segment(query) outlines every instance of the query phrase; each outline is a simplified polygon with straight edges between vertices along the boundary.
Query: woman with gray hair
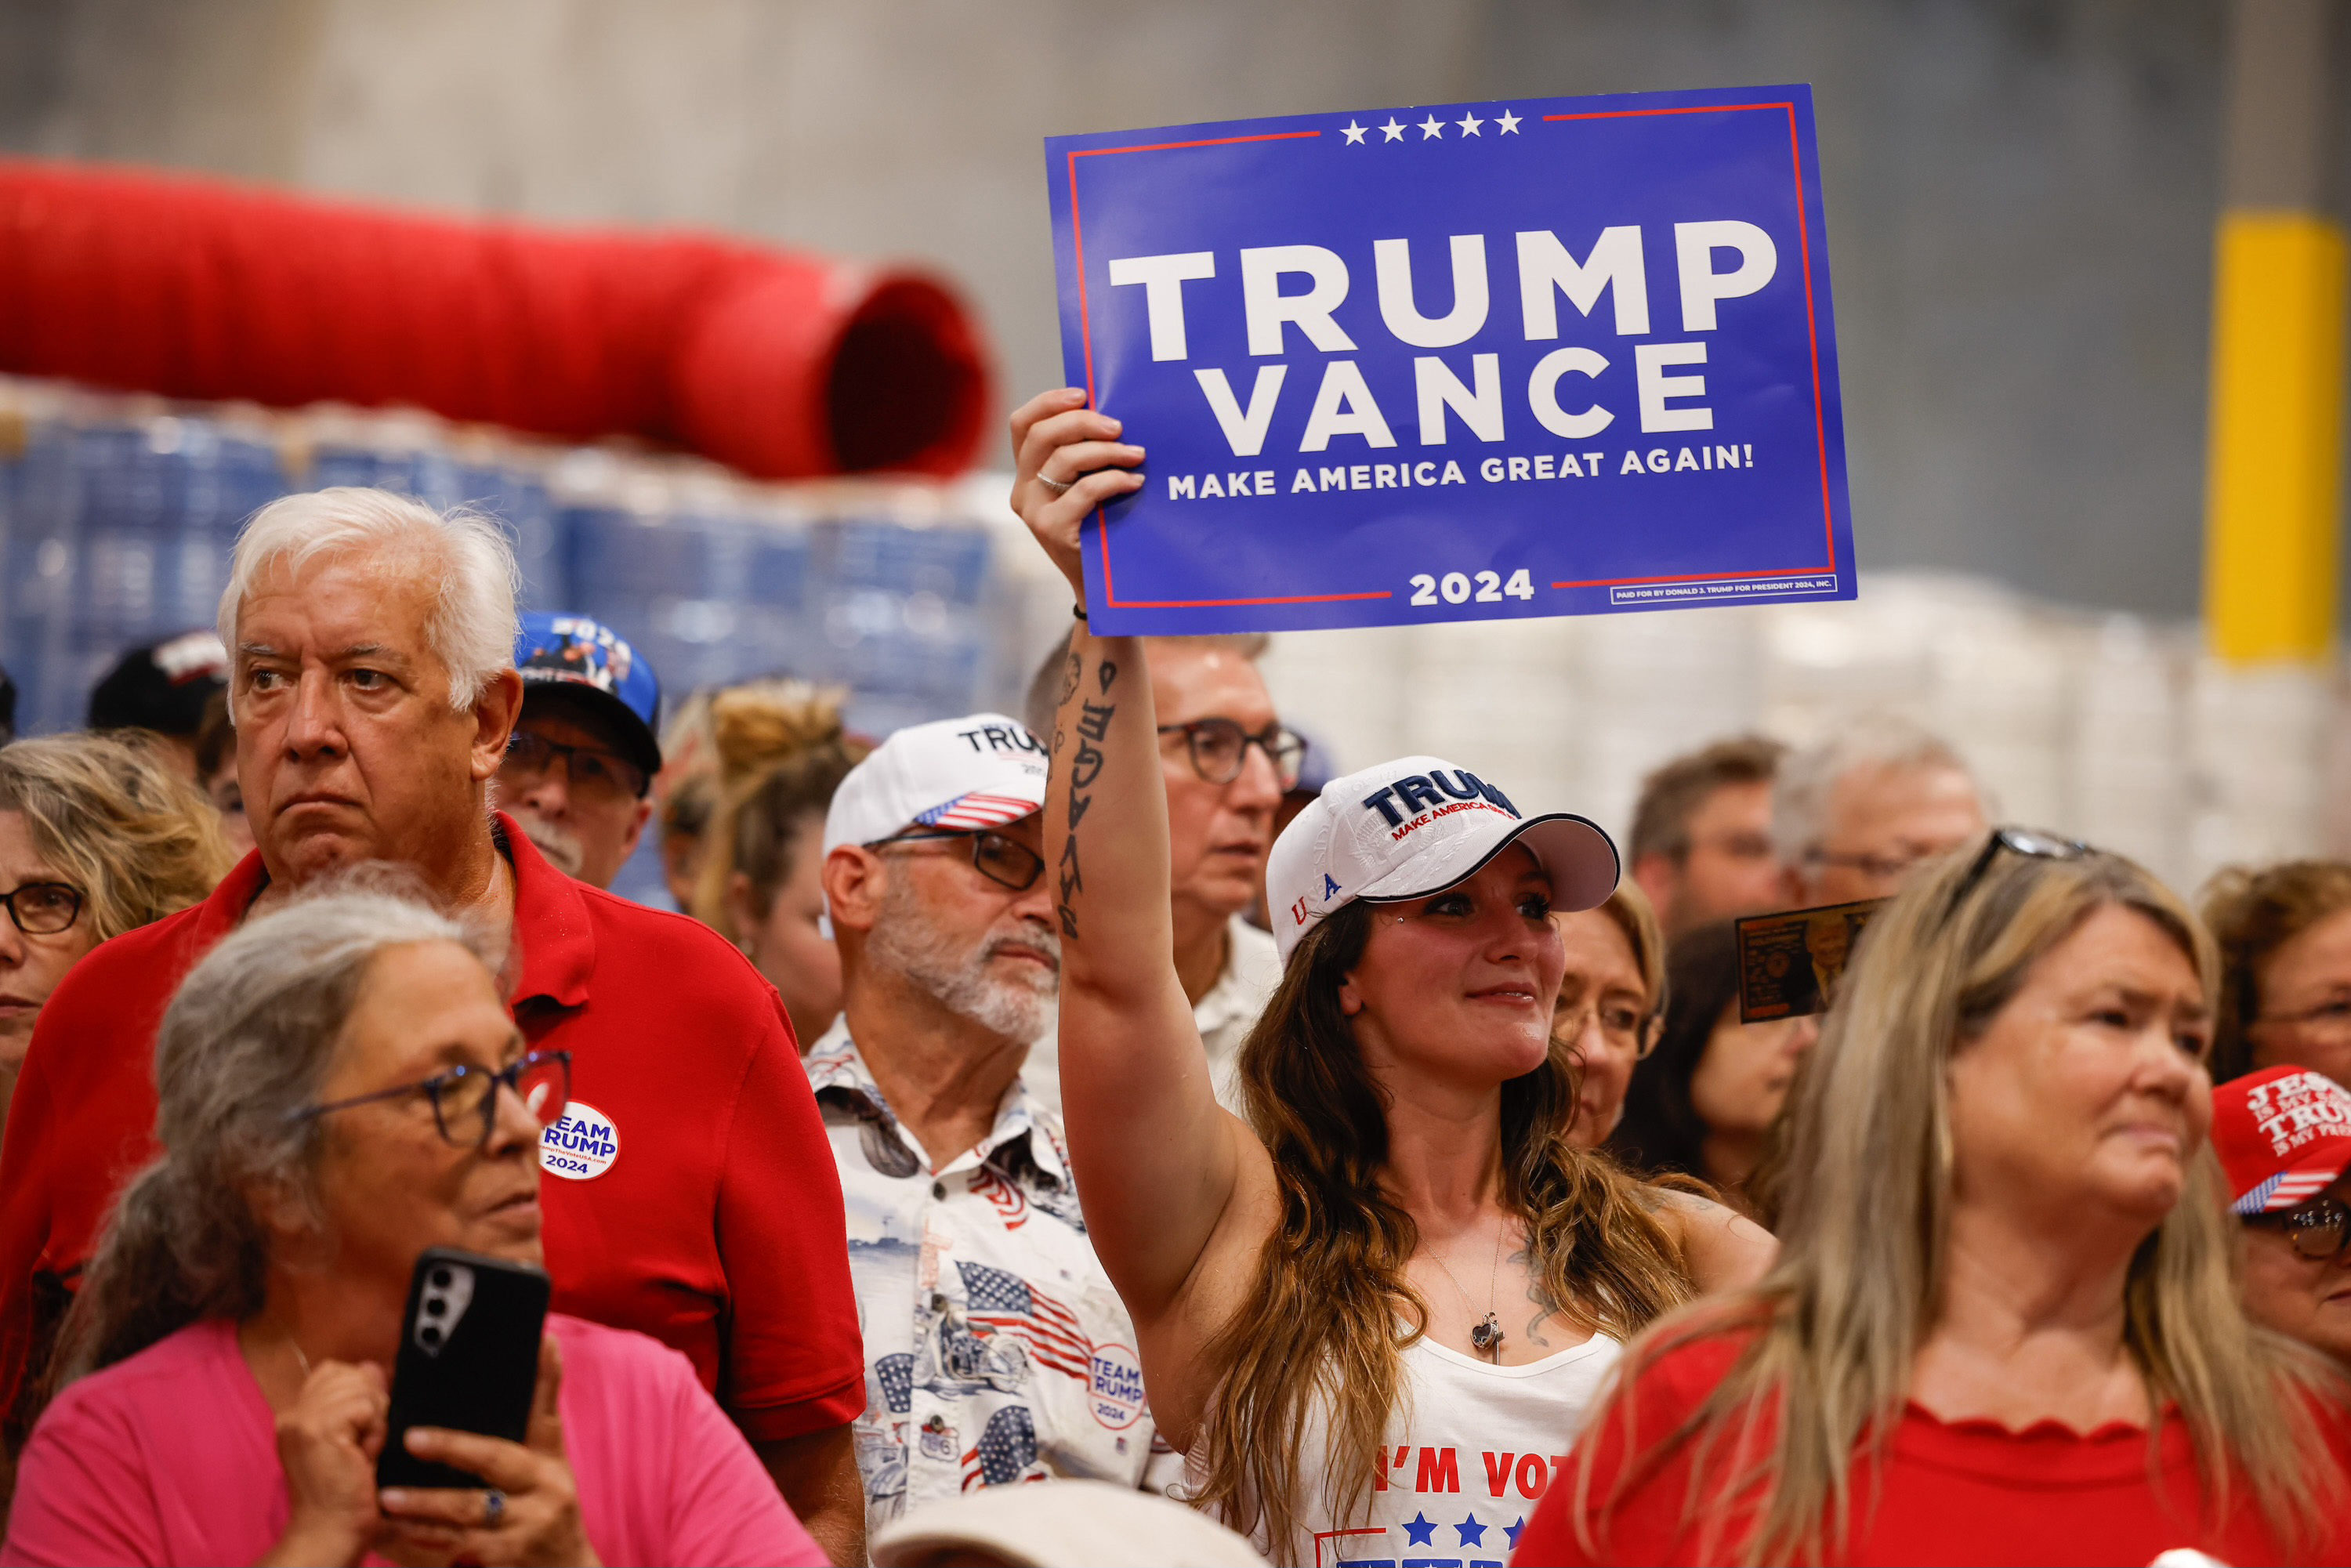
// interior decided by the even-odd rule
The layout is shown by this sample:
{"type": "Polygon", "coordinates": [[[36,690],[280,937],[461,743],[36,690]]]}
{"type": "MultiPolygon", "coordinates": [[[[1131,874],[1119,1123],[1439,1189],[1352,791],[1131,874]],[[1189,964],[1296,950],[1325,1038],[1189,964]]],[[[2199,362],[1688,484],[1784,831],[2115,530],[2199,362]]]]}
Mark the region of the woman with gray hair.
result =
{"type": "Polygon", "coordinates": [[[539,1134],[562,1115],[570,1087],[569,1053],[531,1050],[503,1007],[493,976],[500,954],[478,932],[387,890],[348,882],[248,922],[193,970],[165,1015],[157,1047],[160,1155],[124,1191],[60,1337],[54,1396],[24,1451],[4,1555],[9,1563],[356,1563],[368,1556],[481,1563],[823,1563],[823,1558],[683,1356],[643,1336],[549,1314],[527,1442],[428,1428],[407,1433],[410,1452],[484,1477],[486,1490],[381,1489],[375,1479],[409,1281],[417,1257],[434,1246],[540,1267],[539,1134]]]}

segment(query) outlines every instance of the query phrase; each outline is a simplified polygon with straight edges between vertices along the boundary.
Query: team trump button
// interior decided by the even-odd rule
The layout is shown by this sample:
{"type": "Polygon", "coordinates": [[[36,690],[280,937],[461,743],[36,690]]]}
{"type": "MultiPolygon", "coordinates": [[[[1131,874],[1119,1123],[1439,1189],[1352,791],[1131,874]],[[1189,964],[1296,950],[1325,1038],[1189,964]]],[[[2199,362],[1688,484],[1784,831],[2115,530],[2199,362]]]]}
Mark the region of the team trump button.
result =
{"type": "Polygon", "coordinates": [[[588,1180],[603,1175],[618,1156],[617,1129],[611,1119],[593,1107],[574,1099],[567,1107],[563,1116],[542,1132],[540,1153],[541,1168],[553,1176],[573,1180],[588,1180]]]}

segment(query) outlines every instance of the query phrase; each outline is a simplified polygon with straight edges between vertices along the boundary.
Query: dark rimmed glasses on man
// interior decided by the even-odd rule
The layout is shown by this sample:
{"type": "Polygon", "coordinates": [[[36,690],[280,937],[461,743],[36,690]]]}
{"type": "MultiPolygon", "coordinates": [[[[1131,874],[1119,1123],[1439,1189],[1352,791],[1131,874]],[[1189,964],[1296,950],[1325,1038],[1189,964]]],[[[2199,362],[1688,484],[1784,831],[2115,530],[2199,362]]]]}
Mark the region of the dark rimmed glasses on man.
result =
{"type": "Polygon", "coordinates": [[[301,1121],[370,1103],[421,1093],[430,1102],[441,1137],[455,1147],[478,1149],[486,1146],[496,1124],[497,1092],[501,1085],[513,1092],[543,1130],[561,1119],[569,1099],[571,1052],[559,1050],[529,1052],[504,1068],[494,1070],[461,1064],[420,1081],[340,1101],[310,1106],[291,1113],[289,1120],[301,1121]]]}
{"type": "Polygon", "coordinates": [[[1294,787],[1301,773],[1307,742],[1294,732],[1278,724],[1252,735],[1230,718],[1212,717],[1183,724],[1158,726],[1158,735],[1180,734],[1185,737],[1191,763],[1196,775],[1206,782],[1219,785],[1231,783],[1243,770],[1248,747],[1254,744],[1265,752],[1285,790],[1294,787]]]}
{"type": "Polygon", "coordinates": [[[559,766],[563,770],[568,789],[582,798],[598,798],[612,803],[642,800],[650,789],[650,779],[639,766],[606,749],[559,743],[528,729],[518,728],[513,733],[501,765],[501,780],[517,791],[532,788],[559,766]]]}
{"type": "Polygon", "coordinates": [[[28,935],[57,935],[72,927],[84,905],[84,895],[77,889],[64,883],[37,882],[24,883],[0,898],[6,905],[10,919],[19,931],[28,935]]]}
{"type": "Polygon", "coordinates": [[[2351,1239],[2351,1208],[2334,1197],[2320,1197],[2289,1210],[2244,1217],[2247,1224],[2282,1229],[2297,1255],[2311,1261],[2338,1260],[2351,1239]]]}
{"type": "Polygon", "coordinates": [[[990,830],[911,831],[866,843],[862,847],[872,852],[894,845],[936,841],[968,841],[971,862],[980,873],[1016,893],[1025,892],[1037,883],[1046,863],[1040,854],[1006,835],[990,830]]]}

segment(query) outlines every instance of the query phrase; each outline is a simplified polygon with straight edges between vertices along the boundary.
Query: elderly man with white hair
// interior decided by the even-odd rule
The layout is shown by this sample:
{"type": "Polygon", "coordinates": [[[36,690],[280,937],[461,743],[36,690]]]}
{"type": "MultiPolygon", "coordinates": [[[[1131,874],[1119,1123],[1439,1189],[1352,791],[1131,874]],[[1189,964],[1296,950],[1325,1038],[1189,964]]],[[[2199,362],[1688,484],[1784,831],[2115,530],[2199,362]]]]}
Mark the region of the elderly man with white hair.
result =
{"type": "Polygon", "coordinates": [[[532,1049],[569,1051],[574,1066],[572,1105],[541,1144],[546,1249],[559,1312],[652,1334],[683,1352],[754,1448],[795,1511],[836,1561],[861,1560],[863,1520],[850,1424],[864,1406],[864,1375],[837,1180],[827,1140],[777,994],[737,952],[701,925],[616,898],[560,874],[492,803],[491,789],[520,710],[514,556],[494,523],[371,490],[341,488],[285,497],[256,514],[237,542],[221,609],[241,783],[257,846],[204,904],[99,946],[57,991],[36,1029],[0,1160],[0,1395],[19,1413],[120,1181],[152,1154],[154,1035],[169,997],[199,959],[255,913],[340,867],[379,861],[406,865],[443,906],[511,932],[511,953],[499,979],[532,1049]]]}
{"type": "Polygon", "coordinates": [[[1855,719],[1818,742],[1782,759],[1772,787],[1772,832],[1791,905],[1802,907],[1888,896],[1899,890],[1914,868],[1977,837],[1988,826],[1984,793],[1973,773],[1949,743],[1916,724],[1894,716],[1872,713],[1855,719]]]}

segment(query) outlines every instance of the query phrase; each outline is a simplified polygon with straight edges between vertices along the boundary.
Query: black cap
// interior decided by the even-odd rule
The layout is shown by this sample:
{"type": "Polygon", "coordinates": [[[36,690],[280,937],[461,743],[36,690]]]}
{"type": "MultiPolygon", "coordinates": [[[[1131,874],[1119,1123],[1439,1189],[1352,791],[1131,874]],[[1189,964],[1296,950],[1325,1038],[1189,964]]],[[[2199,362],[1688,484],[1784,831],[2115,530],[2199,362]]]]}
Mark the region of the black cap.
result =
{"type": "Polygon", "coordinates": [[[192,740],[202,728],[209,698],[225,688],[228,662],[225,648],[214,632],[201,629],[126,653],[93,690],[88,714],[91,729],[139,728],[192,740]]]}

